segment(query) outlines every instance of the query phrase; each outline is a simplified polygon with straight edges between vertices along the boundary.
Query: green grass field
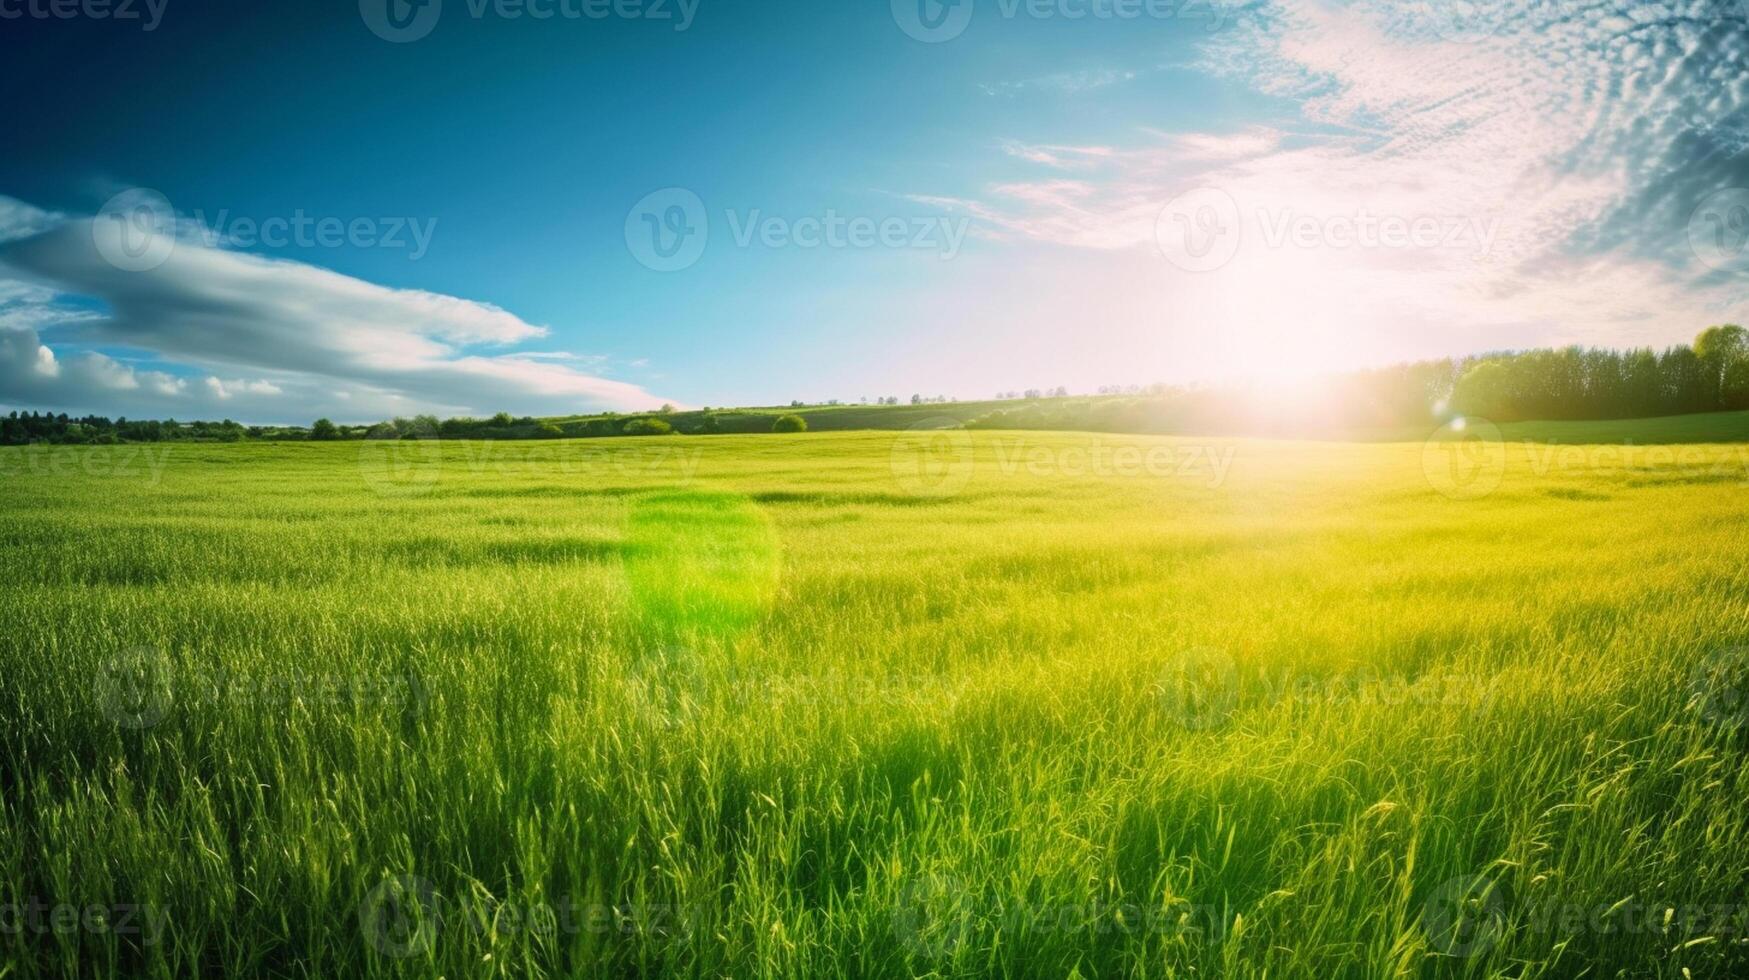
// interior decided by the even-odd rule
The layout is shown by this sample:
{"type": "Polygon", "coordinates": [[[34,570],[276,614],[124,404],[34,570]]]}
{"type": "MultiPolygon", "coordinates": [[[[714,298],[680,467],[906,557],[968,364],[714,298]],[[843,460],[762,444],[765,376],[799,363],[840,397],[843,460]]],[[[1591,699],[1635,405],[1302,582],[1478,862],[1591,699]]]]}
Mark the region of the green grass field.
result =
{"type": "Polygon", "coordinates": [[[287,976],[1729,977],[1749,969],[1748,658],[1749,451],[1741,415],[1704,421],[1506,427],[1511,442],[1316,443],[989,432],[877,432],[578,441],[134,446],[0,450],[0,722],[0,977],[97,974],[287,976]]]}

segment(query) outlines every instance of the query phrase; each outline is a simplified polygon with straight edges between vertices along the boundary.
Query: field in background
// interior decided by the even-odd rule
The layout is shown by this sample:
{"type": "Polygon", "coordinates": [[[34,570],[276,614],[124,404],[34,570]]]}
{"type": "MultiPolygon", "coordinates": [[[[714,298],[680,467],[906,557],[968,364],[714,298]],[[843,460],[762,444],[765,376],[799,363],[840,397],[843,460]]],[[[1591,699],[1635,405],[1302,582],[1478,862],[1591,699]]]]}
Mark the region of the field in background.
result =
{"type": "Polygon", "coordinates": [[[877,432],[506,443],[405,441],[0,449],[0,720],[0,975],[226,970],[245,975],[1516,977],[1733,975],[1749,967],[1749,809],[1744,809],[1749,637],[1749,446],[1705,442],[1741,431],[1743,416],[1502,429],[1504,436],[1607,444],[1506,443],[1478,424],[1427,443],[1296,443],[1001,432],[877,432]]]}
{"type": "MultiPolygon", "coordinates": [[[[763,408],[754,407],[680,411],[664,416],[683,429],[691,427],[708,415],[716,418],[726,434],[768,433],[777,417],[794,414],[806,419],[811,432],[906,429],[921,423],[967,422],[996,410],[1022,403],[1014,401],[967,401],[913,405],[825,405],[763,408]]],[[[542,420],[561,425],[586,420],[593,416],[567,416],[542,420]]],[[[1064,401],[1089,402],[1094,398],[1077,398],[1064,401]]]]}
{"type": "MultiPolygon", "coordinates": [[[[819,406],[791,408],[749,408],[678,412],[663,416],[684,432],[694,430],[706,415],[713,417],[725,434],[769,433],[776,418],[791,414],[802,417],[813,432],[924,430],[962,426],[998,412],[1055,407],[1082,408],[1136,401],[1130,396],[1076,396],[1062,399],[1020,400],[891,406],[867,405],[819,406]]],[[[1551,441],[1567,443],[1623,443],[1656,444],[1749,441],[1749,412],[1720,412],[1673,416],[1668,418],[1506,423],[1497,427],[1501,439],[1515,441],[1551,441]]],[[[1316,441],[1421,442],[1434,423],[1414,426],[1348,427],[1338,431],[1322,431],[1316,441]]],[[[1246,429],[1213,426],[1161,433],[1184,437],[1245,436],[1246,429]]],[[[576,416],[542,420],[558,424],[577,423],[587,417],[576,416]]],[[[1293,417],[1291,407],[1281,411],[1284,423],[1293,417]]]]}

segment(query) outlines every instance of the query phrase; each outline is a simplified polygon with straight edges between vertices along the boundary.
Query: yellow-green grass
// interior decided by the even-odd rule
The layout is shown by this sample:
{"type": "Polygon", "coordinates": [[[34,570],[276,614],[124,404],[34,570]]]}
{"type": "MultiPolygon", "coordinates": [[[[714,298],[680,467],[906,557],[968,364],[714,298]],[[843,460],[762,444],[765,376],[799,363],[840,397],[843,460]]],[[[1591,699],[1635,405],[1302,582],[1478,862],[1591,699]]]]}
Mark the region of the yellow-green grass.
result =
{"type": "Polygon", "coordinates": [[[1749,453],[1739,444],[1633,445],[1577,446],[1476,441],[1479,426],[1429,443],[1298,443],[1019,433],[850,433],[515,443],[384,443],[26,449],[0,452],[0,724],[0,975],[559,976],[1515,977],[1726,976],[1749,967],[1743,663],[1749,636],[1749,453]],[[138,928],[119,935],[91,906],[138,928]]]}

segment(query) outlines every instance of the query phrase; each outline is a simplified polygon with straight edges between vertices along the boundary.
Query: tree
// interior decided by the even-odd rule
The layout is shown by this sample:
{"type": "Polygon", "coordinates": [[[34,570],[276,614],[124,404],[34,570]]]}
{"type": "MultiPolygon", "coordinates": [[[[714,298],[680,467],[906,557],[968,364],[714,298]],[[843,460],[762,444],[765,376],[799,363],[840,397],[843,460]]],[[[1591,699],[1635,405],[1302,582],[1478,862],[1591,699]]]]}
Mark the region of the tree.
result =
{"type": "Polygon", "coordinates": [[[652,418],[637,418],[629,421],[623,426],[622,433],[628,436],[652,436],[667,435],[673,432],[672,426],[664,420],[652,418]]]}
{"type": "Polygon", "coordinates": [[[1662,386],[1662,401],[1660,412],[1667,414],[1681,414],[1706,410],[1705,372],[1699,358],[1692,349],[1685,345],[1677,345],[1666,350],[1659,358],[1659,367],[1662,386]]]}
{"type": "Polygon", "coordinates": [[[1732,362],[1726,369],[1722,379],[1721,390],[1721,406],[1728,410],[1738,410],[1749,409],[1749,357],[1732,362]]]}
{"type": "Polygon", "coordinates": [[[773,424],[772,431],[776,433],[795,433],[806,432],[808,427],[805,419],[796,415],[790,414],[778,417],[773,424]]]}
{"type": "Polygon", "coordinates": [[[338,439],[340,435],[339,430],[333,422],[326,418],[320,418],[313,423],[310,432],[310,439],[318,441],[330,441],[338,439]]]}
{"type": "Polygon", "coordinates": [[[1624,387],[1622,413],[1629,417],[1648,417],[1658,414],[1661,385],[1657,356],[1651,348],[1638,348],[1628,352],[1623,360],[1624,387]]]}
{"type": "Polygon", "coordinates": [[[1518,411],[1513,402],[1511,370],[1504,361],[1489,360],[1473,365],[1457,382],[1452,398],[1452,407],[1461,414],[1475,416],[1490,420],[1507,421],[1517,420],[1518,411]]]}
{"type": "Polygon", "coordinates": [[[1749,332],[1734,323],[1710,327],[1699,334],[1693,346],[1694,351],[1702,364],[1704,393],[1711,406],[1723,406],[1725,400],[1724,385],[1727,374],[1733,366],[1749,358],[1749,332]]]}

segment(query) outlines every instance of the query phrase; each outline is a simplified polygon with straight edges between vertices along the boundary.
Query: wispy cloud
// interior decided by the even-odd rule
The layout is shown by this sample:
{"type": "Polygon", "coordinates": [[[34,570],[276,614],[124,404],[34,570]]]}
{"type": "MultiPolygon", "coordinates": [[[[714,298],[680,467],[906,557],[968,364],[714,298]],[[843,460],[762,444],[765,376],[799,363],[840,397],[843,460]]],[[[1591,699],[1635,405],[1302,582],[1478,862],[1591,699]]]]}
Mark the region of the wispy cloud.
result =
{"type": "Polygon", "coordinates": [[[1228,316],[1277,315],[1333,327],[1379,318],[1358,328],[1440,331],[1459,346],[1508,334],[1525,342],[1643,343],[1676,340],[1711,320],[1742,315],[1748,275],[1697,253],[1689,231],[1709,197],[1749,183],[1749,7],[1715,0],[1543,0],[1529,3],[1407,4],[1392,0],[1275,0],[1255,6],[1207,44],[1199,69],[1295,102],[1295,114],[1233,132],[1154,133],[1120,146],[1003,145],[1005,154],[1039,167],[1040,176],[985,185],[982,192],[945,201],[1014,239],[1091,249],[1156,249],[1162,208],[1187,190],[1214,187],[1236,202],[1243,241],[1235,260],[1199,277],[1164,267],[1185,290],[1289,294],[1293,300],[1270,306],[1222,302],[1228,316]],[[1460,230],[1458,245],[1377,249],[1340,241],[1327,230],[1385,218],[1460,230]],[[1281,233],[1305,225],[1309,241],[1281,233]]]}
{"type": "Polygon", "coordinates": [[[1022,80],[980,84],[980,88],[986,95],[1011,97],[1038,91],[1073,94],[1096,90],[1136,79],[1141,73],[1135,70],[1123,69],[1088,69],[1076,71],[1059,72],[1022,80]]]}

